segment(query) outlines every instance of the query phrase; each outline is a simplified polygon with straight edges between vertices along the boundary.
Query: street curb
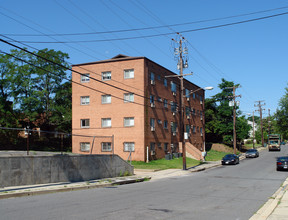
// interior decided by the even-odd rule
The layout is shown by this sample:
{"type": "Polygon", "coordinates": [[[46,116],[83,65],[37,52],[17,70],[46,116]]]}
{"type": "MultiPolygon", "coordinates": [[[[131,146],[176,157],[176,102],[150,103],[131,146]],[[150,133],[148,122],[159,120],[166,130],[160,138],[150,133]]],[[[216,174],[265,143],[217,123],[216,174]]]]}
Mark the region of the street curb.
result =
{"type": "Polygon", "coordinates": [[[89,189],[98,188],[113,187],[113,186],[129,184],[143,182],[147,180],[148,178],[150,181],[151,177],[140,177],[142,178],[137,178],[125,180],[115,180],[115,181],[111,183],[95,184],[81,186],[62,186],[66,188],[50,189],[46,189],[34,191],[24,192],[19,192],[3,194],[0,195],[0,200],[3,199],[14,198],[28,196],[40,195],[53,193],[60,192],[65,192],[72,191],[89,189]]]}

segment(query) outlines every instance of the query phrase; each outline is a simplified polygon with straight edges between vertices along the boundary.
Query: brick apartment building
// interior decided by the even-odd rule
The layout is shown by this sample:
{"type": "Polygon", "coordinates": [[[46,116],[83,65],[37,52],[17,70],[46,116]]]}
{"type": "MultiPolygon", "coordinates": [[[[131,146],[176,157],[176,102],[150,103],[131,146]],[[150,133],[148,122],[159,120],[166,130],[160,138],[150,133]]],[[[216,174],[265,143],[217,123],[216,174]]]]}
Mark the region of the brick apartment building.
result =
{"type": "MultiPolygon", "coordinates": [[[[131,151],[132,160],[145,161],[148,155],[149,160],[163,158],[168,153],[181,152],[179,120],[180,112],[179,106],[180,100],[180,80],[176,77],[164,77],[176,74],[144,57],[132,57],[119,55],[107,60],[73,65],[72,80],[77,83],[72,83],[72,149],[74,153],[93,154],[117,154],[127,161],[131,151]]],[[[184,128],[188,135],[186,146],[187,155],[191,154],[197,157],[205,150],[204,113],[204,90],[184,79],[185,96],[184,107],[185,116],[184,121],[184,128]],[[196,92],[190,94],[191,90],[196,92]]]]}

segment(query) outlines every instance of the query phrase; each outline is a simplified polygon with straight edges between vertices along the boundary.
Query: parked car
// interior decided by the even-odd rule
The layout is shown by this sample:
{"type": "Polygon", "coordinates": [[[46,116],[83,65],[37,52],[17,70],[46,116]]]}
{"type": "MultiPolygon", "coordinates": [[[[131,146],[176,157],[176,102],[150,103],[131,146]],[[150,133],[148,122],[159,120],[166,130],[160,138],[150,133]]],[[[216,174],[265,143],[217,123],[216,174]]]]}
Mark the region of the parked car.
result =
{"type": "Polygon", "coordinates": [[[286,156],[282,156],[284,157],[278,157],[277,160],[276,165],[276,169],[277,171],[282,170],[288,170],[288,157],[286,156]]]}
{"type": "Polygon", "coordinates": [[[259,157],[259,153],[257,149],[250,149],[246,151],[245,156],[247,158],[254,158],[259,157]]]}
{"type": "Polygon", "coordinates": [[[223,157],[221,163],[222,161],[222,165],[232,164],[237,165],[235,164],[239,164],[240,161],[238,156],[234,154],[228,154],[223,157]]]}

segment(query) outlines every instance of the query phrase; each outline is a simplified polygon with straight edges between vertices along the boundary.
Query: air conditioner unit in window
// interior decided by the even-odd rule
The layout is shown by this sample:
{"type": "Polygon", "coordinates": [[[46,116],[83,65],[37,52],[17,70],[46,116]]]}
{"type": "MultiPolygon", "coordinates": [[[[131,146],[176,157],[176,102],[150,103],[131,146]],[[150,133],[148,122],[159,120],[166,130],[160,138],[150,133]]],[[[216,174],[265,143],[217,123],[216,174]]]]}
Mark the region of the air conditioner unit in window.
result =
{"type": "Polygon", "coordinates": [[[190,115],[187,115],[187,119],[190,119],[190,115]]]}
{"type": "Polygon", "coordinates": [[[203,101],[200,101],[200,104],[203,104],[203,101]]]}
{"type": "Polygon", "coordinates": [[[155,155],[155,151],[151,151],[151,154],[152,156],[155,155]]]}
{"type": "Polygon", "coordinates": [[[151,131],[155,131],[155,127],[151,127],[151,131]]]}
{"type": "Polygon", "coordinates": [[[154,108],[155,107],[155,103],[151,103],[151,107],[154,108]]]}
{"type": "Polygon", "coordinates": [[[190,101],[190,99],[191,98],[187,97],[187,101],[190,101]]]}
{"type": "Polygon", "coordinates": [[[155,80],[151,80],[151,85],[155,85],[155,80]]]}
{"type": "Polygon", "coordinates": [[[200,120],[203,120],[203,117],[200,117],[200,120]]]}
{"type": "Polygon", "coordinates": [[[172,92],[173,96],[176,96],[176,92],[172,92]]]}
{"type": "Polygon", "coordinates": [[[174,112],[172,112],[173,116],[175,116],[177,114],[174,112]]]}
{"type": "Polygon", "coordinates": [[[201,133],[201,136],[203,136],[203,133],[201,133]]]}
{"type": "Polygon", "coordinates": [[[173,136],[176,136],[176,132],[173,132],[173,136]]]}

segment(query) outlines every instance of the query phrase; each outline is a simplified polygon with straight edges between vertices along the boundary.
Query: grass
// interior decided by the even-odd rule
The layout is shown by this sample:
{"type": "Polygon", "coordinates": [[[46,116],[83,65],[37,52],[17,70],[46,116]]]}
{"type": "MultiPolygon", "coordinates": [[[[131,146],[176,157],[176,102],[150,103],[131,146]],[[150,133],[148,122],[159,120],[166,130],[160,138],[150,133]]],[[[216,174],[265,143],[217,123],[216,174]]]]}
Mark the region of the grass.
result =
{"type": "Polygon", "coordinates": [[[212,150],[211,150],[207,152],[207,156],[205,158],[206,161],[216,161],[220,160],[227,154],[228,154],[227,152],[223,152],[212,150]]]}
{"type": "MultiPolygon", "coordinates": [[[[183,167],[183,162],[182,158],[174,158],[176,159],[169,160],[163,159],[153,160],[148,163],[141,161],[132,161],[132,165],[133,165],[135,169],[153,169],[157,170],[174,169],[182,169],[183,167]]],[[[195,166],[201,164],[201,162],[190,158],[186,158],[186,166],[187,168],[195,166]]]]}

